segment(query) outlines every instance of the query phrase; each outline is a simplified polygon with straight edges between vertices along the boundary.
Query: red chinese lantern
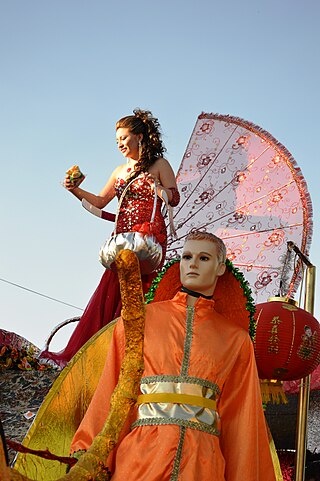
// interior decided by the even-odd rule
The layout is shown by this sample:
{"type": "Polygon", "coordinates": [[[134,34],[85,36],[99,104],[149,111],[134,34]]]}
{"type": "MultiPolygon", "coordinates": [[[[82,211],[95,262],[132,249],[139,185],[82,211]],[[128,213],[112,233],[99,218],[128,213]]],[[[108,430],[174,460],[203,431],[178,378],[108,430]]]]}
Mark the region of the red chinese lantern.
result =
{"type": "Polygon", "coordinates": [[[257,366],[260,379],[294,380],[302,378],[310,374],[317,366],[320,362],[320,324],[310,313],[298,307],[296,301],[286,298],[277,297],[270,298],[268,302],[259,304],[256,307],[255,319],[257,324],[255,342],[255,350],[257,366]]]}

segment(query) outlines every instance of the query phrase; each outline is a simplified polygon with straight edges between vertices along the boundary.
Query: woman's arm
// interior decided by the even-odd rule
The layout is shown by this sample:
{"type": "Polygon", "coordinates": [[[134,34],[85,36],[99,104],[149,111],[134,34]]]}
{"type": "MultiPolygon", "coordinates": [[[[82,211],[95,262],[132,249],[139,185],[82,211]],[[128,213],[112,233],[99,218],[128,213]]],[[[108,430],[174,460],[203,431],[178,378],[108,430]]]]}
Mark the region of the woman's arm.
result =
{"type": "Polygon", "coordinates": [[[112,173],[109,179],[101,191],[98,195],[96,195],[83,189],[79,187],[80,183],[76,187],[72,186],[68,174],[65,179],[64,184],[65,188],[71,192],[74,196],[80,200],[84,199],[91,203],[94,206],[101,209],[107,205],[115,196],[115,192],[114,185],[120,166],[112,173]]]}
{"type": "Polygon", "coordinates": [[[159,158],[155,163],[149,170],[150,177],[157,182],[159,194],[161,194],[161,190],[165,191],[168,197],[169,203],[173,205],[177,205],[180,200],[176,198],[178,191],[175,176],[172,168],[169,162],[163,158],[159,158]]]}

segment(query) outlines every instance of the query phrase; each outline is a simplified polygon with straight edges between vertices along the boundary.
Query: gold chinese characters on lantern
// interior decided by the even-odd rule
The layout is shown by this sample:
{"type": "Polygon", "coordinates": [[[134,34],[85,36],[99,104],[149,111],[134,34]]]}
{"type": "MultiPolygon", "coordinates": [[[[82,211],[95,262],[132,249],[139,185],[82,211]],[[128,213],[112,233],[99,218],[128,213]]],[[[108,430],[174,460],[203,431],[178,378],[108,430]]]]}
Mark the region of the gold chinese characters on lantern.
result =
{"type": "Polygon", "coordinates": [[[255,354],[260,379],[293,380],[303,378],[312,372],[320,362],[320,326],[318,321],[308,312],[298,307],[294,300],[286,298],[271,298],[268,302],[257,305],[255,317],[256,321],[255,354]]]}

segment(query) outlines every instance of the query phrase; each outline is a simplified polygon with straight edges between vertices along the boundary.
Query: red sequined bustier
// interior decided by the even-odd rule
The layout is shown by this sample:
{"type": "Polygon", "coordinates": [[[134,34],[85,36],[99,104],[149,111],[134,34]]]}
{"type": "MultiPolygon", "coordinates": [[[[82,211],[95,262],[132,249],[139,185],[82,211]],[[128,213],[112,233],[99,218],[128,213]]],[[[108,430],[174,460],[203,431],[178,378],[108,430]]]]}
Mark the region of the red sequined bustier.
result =
{"type": "MultiPolygon", "coordinates": [[[[129,187],[123,199],[120,207],[116,229],[116,233],[132,231],[140,231],[146,233],[150,232],[155,236],[162,247],[165,255],[167,239],[166,226],[161,211],[162,200],[158,197],[154,222],[150,224],[153,209],[154,197],[154,192],[153,188],[149,183],[144,176],[139,176],[129,187]]],[[[118,199],[120,198],[123,191],[126,187],[127,183],[124,179],[118,178],[114,185],[118,199]]]]}

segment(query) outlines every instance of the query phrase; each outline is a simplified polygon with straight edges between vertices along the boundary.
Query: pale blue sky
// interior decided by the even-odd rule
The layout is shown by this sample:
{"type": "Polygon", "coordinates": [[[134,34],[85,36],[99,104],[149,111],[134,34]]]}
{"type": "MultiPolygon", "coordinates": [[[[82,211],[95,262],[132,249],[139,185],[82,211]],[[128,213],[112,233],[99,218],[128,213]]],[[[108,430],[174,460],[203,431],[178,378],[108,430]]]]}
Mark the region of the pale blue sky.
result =
{"type": "MultiPolygon", "coordinates": [[[[97,260],[99,247],[111,231],[112,225],[87,214],[73,197],[61,187],[60,183],[68,166],[78,163],[87,175],[86,189],[98,192],[116,165],[123,160],[116,150],[114,124],[119,117],[130,114],[134,107],[149,109],[160,119],[168,152],[167,157],[177,170],[198,115],[203,111],[239,116],[264,128],[286,146],[298,163],[307,182],[314,209],[314,235],[310,258],[315,265],[320,266],[319,242],[320,226],[319,162],[320,8],[318,0],[221,1],[207,0],[122,1],[82,0],[0,0],[0,100],[1,228],[0,277],[75,305],[84,309],[104,270],[97,260]]],[[[0,282],[0,327],[23,335],[41,347],[51,329],[66,318],[78,315],[79,311],[0,282]]],[[[61,348],[69,334],[67,329],[52,347],[61,348]]]]}

